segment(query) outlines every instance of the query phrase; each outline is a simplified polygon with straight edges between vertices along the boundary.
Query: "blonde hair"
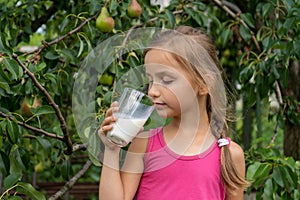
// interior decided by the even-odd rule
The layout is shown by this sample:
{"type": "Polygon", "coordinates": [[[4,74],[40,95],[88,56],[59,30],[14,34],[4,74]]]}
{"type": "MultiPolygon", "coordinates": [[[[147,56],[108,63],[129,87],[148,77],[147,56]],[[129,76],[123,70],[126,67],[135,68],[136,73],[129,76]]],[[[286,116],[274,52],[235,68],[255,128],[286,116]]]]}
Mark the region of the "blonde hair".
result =
{"type": "MultiPolygon", "coordinates": [[[[210,125],[213,135],[218,139],[226,137],[226,133],[228,128],[226,120],[226,113],[227,105],[226,92],[221,73],[221,67],[219,63],[215,46],[211,38],[206,34],[200,30],[187,26],[180,26],[173,30],[168,30],[160,33],[151,43],[144,52],[144,57],[148,51],[152,49],[161,49],[167,51],[172,54],[173,58],[183,66],[191,75],[197,84],[203,85],[208,89],[207,110],[210,121],[210,125]]],[[[232,159],[228,145],[221,147],[221,175],[223,183],[226,187],[233,190],[239,188],[247,188],[248,183],[241,174],[238,173],[232,159]]]]}

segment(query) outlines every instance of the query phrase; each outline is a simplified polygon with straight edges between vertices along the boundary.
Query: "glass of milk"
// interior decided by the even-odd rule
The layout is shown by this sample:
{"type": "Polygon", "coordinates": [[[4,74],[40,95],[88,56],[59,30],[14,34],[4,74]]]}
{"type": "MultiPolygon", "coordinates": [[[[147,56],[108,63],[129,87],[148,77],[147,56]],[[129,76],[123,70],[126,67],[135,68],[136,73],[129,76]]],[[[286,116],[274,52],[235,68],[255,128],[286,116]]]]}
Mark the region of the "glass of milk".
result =
{"type": "Polygon", "coordinates": [[[152,113],[154,109],[154,107],[151,102],[148,96],[142,92],[131,88],[125,88],[119,100],[119,111],[113,115],[117,118],[116,124],[114,122],[112,131],[107,133],[107,137],[109,141],[121,147],[126,146],[136,136],[152,113]]]}

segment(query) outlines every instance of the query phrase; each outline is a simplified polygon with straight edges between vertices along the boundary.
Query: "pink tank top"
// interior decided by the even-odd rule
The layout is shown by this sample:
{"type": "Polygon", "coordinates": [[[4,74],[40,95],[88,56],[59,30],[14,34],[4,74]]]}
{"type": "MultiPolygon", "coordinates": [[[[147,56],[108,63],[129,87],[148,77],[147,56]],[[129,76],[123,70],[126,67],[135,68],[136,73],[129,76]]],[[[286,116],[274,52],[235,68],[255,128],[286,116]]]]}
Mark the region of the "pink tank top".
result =
{"type": "Polygon", "coordinates": [[[145,167],[136,196],[136,200],[225,200],[225,190],[221,180],[220,169],[220,149],[218,146],[217,141],[207,150],[199,155],[185,156],[180,156],[167,147],[166,143],[163,136],[162,128],[158,128],[150,131],[151,137],[149,138],[148,145],[144,159],[144,163],[145,167]]]}

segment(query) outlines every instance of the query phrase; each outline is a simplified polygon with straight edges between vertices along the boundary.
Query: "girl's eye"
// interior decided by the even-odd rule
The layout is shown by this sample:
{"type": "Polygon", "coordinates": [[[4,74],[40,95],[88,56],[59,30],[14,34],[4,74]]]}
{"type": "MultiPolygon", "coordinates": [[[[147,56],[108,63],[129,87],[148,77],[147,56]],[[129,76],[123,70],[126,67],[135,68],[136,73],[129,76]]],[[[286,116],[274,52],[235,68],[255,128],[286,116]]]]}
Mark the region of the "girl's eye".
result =
{"type": "Polygon", "coordinates": [[[163,76],[161,80],[163,84],[171,84],[174,80],[174,78],[166,76],[164,76],[164,78],[163,76]]]}

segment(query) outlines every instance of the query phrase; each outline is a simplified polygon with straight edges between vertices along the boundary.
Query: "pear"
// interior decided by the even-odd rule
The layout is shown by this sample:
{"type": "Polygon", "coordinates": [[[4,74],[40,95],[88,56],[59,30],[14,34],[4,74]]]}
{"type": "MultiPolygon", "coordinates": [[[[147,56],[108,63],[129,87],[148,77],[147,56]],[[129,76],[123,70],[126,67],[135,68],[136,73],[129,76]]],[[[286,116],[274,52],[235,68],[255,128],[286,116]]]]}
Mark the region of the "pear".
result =
{"type": "Polygon", "coordinates": [[[115,23],[113,18],[110,16],[108,11],[106,7],[102,7],[101,12],[97,18],[96,21],[96,27],[102,32],[111,32],[114,27],[115,23]]]}
{"type": "Polygon", "coordinates": [[[39,107],[40,105],[41,107],[41,104],[38,98],[35,95],[32,106],[28,101],[26,97],[25,96],[23,103],[22,101],[21,109],[23,114],[28,117],[32,116],[32,113],[30,109],[33,108],[35,109],[39,107]]]}
{"type": "Polygon", "coordinates": [[[140,16],[142,12],[142,9],[140,5],[137,1],[138,0],[132,0],[132,1],[127,10],[127,13],[129,17],[136,18],[140,16]]]}

